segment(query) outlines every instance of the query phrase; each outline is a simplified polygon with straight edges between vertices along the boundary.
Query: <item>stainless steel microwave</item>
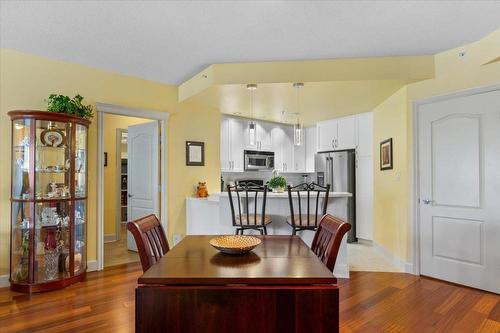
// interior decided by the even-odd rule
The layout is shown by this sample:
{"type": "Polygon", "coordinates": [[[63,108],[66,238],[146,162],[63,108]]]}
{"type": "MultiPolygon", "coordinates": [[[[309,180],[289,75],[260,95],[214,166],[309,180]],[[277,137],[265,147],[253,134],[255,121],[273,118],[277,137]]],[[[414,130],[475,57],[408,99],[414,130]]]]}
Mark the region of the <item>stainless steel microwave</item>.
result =
{"type": "Polygon", "coordinates": [[[244,166],[245,170],[250,171],[272,171],[274,168],[274,152],[254,151],[248,150],[244,150],[244,160],[245,164],[244,166]]]}

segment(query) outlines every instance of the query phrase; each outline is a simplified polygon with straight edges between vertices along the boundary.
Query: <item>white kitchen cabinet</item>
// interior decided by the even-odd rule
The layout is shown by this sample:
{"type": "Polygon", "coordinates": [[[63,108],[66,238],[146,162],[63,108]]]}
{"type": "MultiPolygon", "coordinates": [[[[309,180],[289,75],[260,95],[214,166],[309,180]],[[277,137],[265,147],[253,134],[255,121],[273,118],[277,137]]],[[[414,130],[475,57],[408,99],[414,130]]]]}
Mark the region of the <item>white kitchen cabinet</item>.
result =
{"type": "Polygon", "coordinates": [[[293,154],[294,156],[293,133],[293,127],[286,125],[280,125],[276,124],[272,130],[273,146],[273,150],[275,153],[275,169],[281,172],[294,172],[294,161],[293,154]]]}
{"type": "MultiPolygon", "coordinates": [[[[296,172],[306,172],[306,148],[307,150],[305,136],[304,134],[302,140],[303,140],[302,145],[298,146],[293,145],[294,153],[293,156],[293,171],[296,172]]],[[[293,140],[292,143],[293,144],[293,140]]]]}
{"type": "Polygon", "coordinates": [[[360,156],[373,156],[373,113],[369,112],[357,115],[357,140],[358,138],[357,147],[357,154],[360,156]]]}
{"type": "Polygon", "coordinates": [[[259,149],[257,150],[266,151],[272,151],[273,147],[272,141],[272,130],[274,126],[270,123],[264,122],[258,122],[257,125],[257,138],[259,145],[259,149]]]}
{"type": "Polygon", "coordinates": [[[244,145],[244,130],[245,122],[239,119],[230,117],[223,117],[221,121],[220,155],[221,171],[230,172],[244,172],[244,159],[243,155],[244,145]]]}
{"type": "Polygon", "coordinates": [[[268,151],[272,151],[273,147],[272,138],[272,124],[266,122],[256,121],[256,135],[254,144],[250,144],[250,140],[248,133],[248,127],[251,120],[247,119],[240,119],[244,124],[243,132],[241,133],[245,138],[244,142],[245,142],[244,148],[247,150],[268,151]]]}
{"type": "Polygon", "coordinates": [[[357,156],[356,159],[356,237],[368,240],[373,240],[373,156],[357,156]]]}
{"type": "Polygon", "coordinates": [[[230,127],[230,142],[231,150],[232,172],[244,172],[244,136],[246,127],[246,123],[240,119],[236,118],[231,118],[230,127]]]}
{"type": "Polygon", "coordinates": [[[305,160],[306,158],[305,164],[305,168],[307,173],[315,173],[315,156],[317,148],[317,144],[316,127],[310,127],[305,129],[305,141],[306,153],[305,160]]]}
{"type": "Polygon", "coordinates": [[[294,155],[293,132],[293,126],[283,126],[284,134],[284,139],[282,142],[282,151],[284,166],[283,172],[294,172],[294,155]]]}
{"type": "Polygon", "coordinates": [[[220,161],[221,171],[226,172],[230,171],[232,166],[231,161],[230,154],[231,156],[230,149],[230,128],[229,130],[230,122],[230,118],[222,117],[220,125],[220,161]]]}
{"type": "Polygon", "coordinates": [[[353,116],[328,120],[317,123],[318,151],[327,151],[335,150],[356,149],[356,117],[353,116]]]}
{"type": "Polygon", "coordinates": [[[356,161],[356,236],[362,239],[369,240],[373,240],[373,191],[374,187],[373,182],[373,165],[374,161],[373,150],[373,112],[356,115],[357,125],[357,138],[356,161]]]}
{"type": "Polygon", "coordinates": [[[335,141],[337,137],[337,120],[333,119],[331,120],[323,121],[317,123],[317,151],[326,151],[333,150],[335,146],[335,141]]]}
{"type": "Polygon", "coordinates": [[[354,116],[349,117],[339,118],[337,124],[337,140],[335,146],[335,150],[356,149],[356,117],[354,116]]]}

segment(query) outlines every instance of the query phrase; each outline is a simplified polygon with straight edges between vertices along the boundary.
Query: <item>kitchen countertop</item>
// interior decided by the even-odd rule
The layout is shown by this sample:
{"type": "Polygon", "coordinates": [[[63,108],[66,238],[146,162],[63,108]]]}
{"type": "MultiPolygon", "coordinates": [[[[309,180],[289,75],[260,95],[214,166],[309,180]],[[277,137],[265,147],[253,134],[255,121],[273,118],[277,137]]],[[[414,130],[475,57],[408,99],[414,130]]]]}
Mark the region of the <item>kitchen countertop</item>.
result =
{"type": "MultiPolygon", "coordinates": [[[[195,200],[203,200],[215,202],[219,201],[220,197],[228,197],[228,192],[217,192],[210,194],[208,198],[187,197],[188,199],[195,200]]],[[[268,192],[267,197],[269,199],[273,198],[284,199],[288,199],[288,192],[284,191],[286,192],[280,193],[272,192],[268,192]]],[[[352,197],[352,193],[346,192],[330,192],[329,197],[334,198],[348,197],[352,197]]],[[[307,198],[307,191],[301,191],[300,194],[301,198],[307,198]]],[[[321,192],[320,197],[324,196],[321,192]]],[[[259,195],[259,199],[263,197],[259,195]]],[[[314,193],[310,196],[313,197],[314,193]]],[[[294,198],[297,196],[294,194],[294,198]]]]}

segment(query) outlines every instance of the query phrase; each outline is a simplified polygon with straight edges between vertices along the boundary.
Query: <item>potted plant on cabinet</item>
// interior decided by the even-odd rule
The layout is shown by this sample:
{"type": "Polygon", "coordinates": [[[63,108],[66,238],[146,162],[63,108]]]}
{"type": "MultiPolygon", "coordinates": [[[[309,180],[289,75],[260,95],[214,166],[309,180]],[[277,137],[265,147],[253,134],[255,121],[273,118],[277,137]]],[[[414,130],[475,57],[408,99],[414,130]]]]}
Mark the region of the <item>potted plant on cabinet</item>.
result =
{"type": "Polygon", "coordinates": [[[70,97],[62,95],[51,94],[47,100],[47,111],[51,112],[71,114],[85,119],[91,119],[93,116],[93,109],[92,105],[86,105],[82,104],[83,98],[82,96],[78,94],[72,99],[70,97]]]}

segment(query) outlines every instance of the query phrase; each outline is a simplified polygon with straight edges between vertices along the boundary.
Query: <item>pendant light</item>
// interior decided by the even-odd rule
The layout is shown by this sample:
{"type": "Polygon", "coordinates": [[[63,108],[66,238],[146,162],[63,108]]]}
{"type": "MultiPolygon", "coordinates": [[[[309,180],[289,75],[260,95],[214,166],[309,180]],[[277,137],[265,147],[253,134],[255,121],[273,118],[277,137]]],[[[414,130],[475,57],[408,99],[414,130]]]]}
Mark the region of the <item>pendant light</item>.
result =
{"type": "Polygon", "coordinates": [[[297,83],[293,83],[293,87],[296,89],[297,103],[297,112],[295,113],[297,117],[296,121],[294,124],[294,145],[297,146],[301,146],[303,142],[303,128],[301,123],[300,122],[300,100],[299,96],[300,92],[299,93],[300,89],[304,87],[304,84],[299,82],[295,82],[297,83]]]}
{"type": "Polygon", "coordinates": [[[256,123],[254,119],[254,92],[257,88],[257,84],[247,84],[247,89],[250,90],[251,96],[251,119],[248,126],[248,133],[249,139],[248,141],[250,146],[255,146],[256,144],[256,123]]]}

